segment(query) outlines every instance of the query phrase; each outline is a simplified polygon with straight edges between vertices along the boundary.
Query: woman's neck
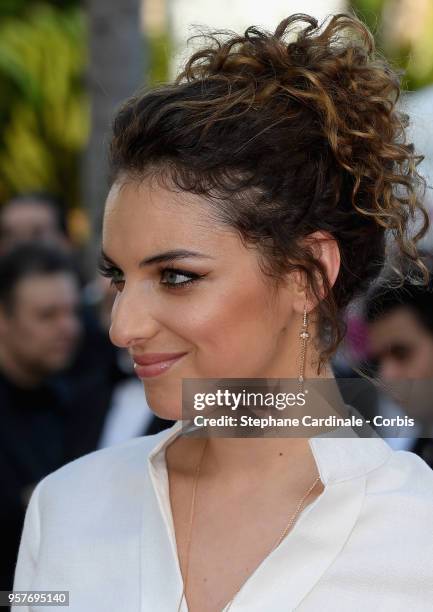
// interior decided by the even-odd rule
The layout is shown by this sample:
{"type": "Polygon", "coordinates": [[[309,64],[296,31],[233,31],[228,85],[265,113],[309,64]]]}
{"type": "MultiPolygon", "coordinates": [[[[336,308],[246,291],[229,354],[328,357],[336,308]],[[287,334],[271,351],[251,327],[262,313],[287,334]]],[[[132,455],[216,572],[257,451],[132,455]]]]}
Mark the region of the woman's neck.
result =
{"type": "MultiPolygon", "coordinates": [[[[259,437],[222,437],[218,435],[208,436],[200,477],[220,480],[230,483],[267,478],[277,478],[280,471],[294,465],[298,471],[313,473],[316,467],[308,439],[317,434],[317,430],[309,436],[308,430],[304,427],[299,429],[299,435],[292,430],[286,437],[283,433],[267,437],[266,434],[259,437]]],[[[319,380],[319,393],[315,393],[313,402],[304,406],[282,411],[281,417],[295,416],[336,413],[344,406],[331,368],[327,366],[319,377],[312,367],[306,373],[305,387],[308,388],[309,381],[313,387],[319,380]],[[322,388],[326,395],[321,396],[322,388]]],[[[203,437],[180,435],[167,449],[167,460],[171,468],[186,477],[194,475],[206,441],[205,433],[203,437]]]]}

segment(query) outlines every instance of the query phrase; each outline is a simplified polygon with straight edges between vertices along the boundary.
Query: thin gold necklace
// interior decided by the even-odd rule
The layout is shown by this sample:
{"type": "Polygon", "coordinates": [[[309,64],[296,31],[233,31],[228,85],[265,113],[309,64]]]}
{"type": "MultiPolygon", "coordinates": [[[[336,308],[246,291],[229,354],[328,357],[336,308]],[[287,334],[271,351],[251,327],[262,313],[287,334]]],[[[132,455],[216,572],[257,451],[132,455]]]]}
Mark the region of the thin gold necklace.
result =
{"type": "MultiPolygon", "coordinates": [[[[196,470],[193,487],[189,523],[187,547],[186,560],[185,577],[183,585],[183,590],[177,610],[179,612],[184,598],[188,580],[189,570],[190,550],[192,529],[195,505],[196,490],[199,477],[200,470],[207,445],[208,438],[206,438],[196,470]]],[[[320,480],[320,476],[317,477],[300,500],[298,502],[295,511],[290,517],[289,521],[273,547],[269,551],[268,555],[280,545],[295,521],[301,510],[308,496],[320,480]]],[[[229,602],[227,602],[221,612],[228,612],[234,600],[248,579],[239,587],[229,602]]]]}

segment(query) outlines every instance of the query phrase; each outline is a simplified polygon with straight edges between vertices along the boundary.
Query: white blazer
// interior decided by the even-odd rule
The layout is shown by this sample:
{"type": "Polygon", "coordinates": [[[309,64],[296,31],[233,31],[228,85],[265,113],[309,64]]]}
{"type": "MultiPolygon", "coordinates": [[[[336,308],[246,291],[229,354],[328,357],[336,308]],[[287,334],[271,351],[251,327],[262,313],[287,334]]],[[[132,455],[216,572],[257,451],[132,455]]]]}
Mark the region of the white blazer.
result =
{"type": "MultiPolygon", "coordinates": [[[[420,612],[433,610],[433,472],[422,459],[410,452],[393,450],[380,438],[332,438],[326,435],[308,439],[325,489],[322,494],[302,512],[291,532],[252,574],[233,601],[230,612],[366,612],[420,612]]],[[[182,580],[178,561],[169,495],[165,448],[179,433],[182,424],[179,420],[169,429],[155,435],[135,438],[119,446],[102,449],[75,460],[44,478],[35,489],[27,511],[15,576],[14,590],[66,590],[70,592],[69,612],[176,612],[182,591],[182,580]]],[[[53,612],[53,606],[12,608],[20,612],[53,612]]],[[[181,610],[187,612],[185,598],[181,610]]]]}

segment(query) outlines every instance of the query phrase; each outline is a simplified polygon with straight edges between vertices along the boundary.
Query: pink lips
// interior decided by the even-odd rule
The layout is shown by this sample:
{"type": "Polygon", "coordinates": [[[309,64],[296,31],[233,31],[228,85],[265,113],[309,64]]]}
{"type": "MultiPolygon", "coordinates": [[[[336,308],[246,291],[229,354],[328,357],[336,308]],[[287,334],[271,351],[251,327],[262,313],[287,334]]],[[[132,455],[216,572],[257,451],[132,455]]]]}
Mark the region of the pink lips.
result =
{"type": "Polygon", "coordinates": [[[144,378],[157,376],[168,370],[173,364],[186,354],[185,352],[181,353],[150,353],[139,356],[132,356],[134,361],[134,368],[136,373],[139,378],[144,378]]]}

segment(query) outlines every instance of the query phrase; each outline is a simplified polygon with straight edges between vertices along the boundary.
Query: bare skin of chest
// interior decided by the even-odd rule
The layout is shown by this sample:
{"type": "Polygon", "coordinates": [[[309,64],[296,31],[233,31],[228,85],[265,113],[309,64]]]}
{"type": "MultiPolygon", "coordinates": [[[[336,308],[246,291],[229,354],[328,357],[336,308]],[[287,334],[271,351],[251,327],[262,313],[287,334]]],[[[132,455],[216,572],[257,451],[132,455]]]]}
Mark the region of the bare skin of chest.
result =
{"type": "MultiPolygon", "coordinates": [[[[186,588],[185,592],[189,612],[220,612],[261,564],[278,541],[314,476],[301,486],[294,480],[292,484],[283,479],[234,483],[199,480],[196,492],[195,508],[190,542],[188,575],[186,580],[192,487],[192,479],[169,469],[170,498],[180,566],[186,588]]],[[[313,501],[324,489],[320,482],[305,501],[304,507],[313,501]]]]}

